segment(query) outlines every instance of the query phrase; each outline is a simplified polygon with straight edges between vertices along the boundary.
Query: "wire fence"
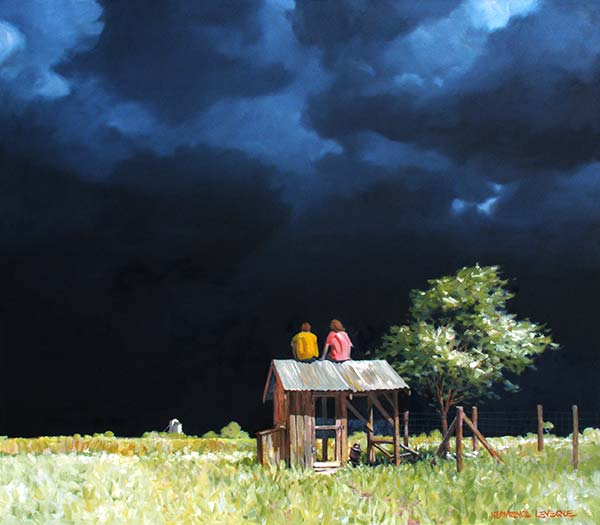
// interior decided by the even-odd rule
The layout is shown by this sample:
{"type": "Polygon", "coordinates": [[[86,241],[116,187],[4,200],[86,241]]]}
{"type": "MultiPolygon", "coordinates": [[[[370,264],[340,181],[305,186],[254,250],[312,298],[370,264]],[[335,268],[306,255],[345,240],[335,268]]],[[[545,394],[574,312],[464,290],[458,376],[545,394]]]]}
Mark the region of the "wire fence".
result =
{"type": "MultiPolygon", "coordinates": [[[[478,411],[478,429],[485,437],[516,436],[523,436],[529,433],[537,433],[538,424],[537,413],[535,409],[528,411],[478,411]]],[[[436,429],[441,430],[441,424],[440,417],[437,413],[409,412],[408,430],[410,435],[416,435],[430,432],[436,429]]],[[[552,423],[554,427],[547,432],[559,436],[567,436],[573,432],[573,418],[571,410],[543,410],[543,421],[552,423]]],[[[579,428],[581,433],[587,427],[600,428],[600,412],[584,411],[579,411],[579,428]]],[[[376,418],[374,422],[375,433],[381,435],[390,434],[391,427],[385,420],[376,418]]],[[[364,430],[364,424],[358,420],[349,420],[349,432],[364,430]]],[[[455,411],[451,411],[448,415],[448,425],[455,416],[455,411]]],[[[465,413],[471,418],[471,409],[465,406],[465,413]]],[[[465,427],[465,435],[470,435],[470,431],[465,427]]]]}

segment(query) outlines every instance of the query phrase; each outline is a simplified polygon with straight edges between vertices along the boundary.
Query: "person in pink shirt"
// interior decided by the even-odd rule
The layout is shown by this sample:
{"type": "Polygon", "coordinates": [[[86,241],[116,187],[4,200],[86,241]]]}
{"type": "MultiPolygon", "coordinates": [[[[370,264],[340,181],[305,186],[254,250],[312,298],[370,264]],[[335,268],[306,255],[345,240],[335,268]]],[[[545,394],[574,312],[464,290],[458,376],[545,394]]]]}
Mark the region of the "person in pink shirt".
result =
{"type": "Polygon", "coordinates": [[[325,359],[328,353],[329,347],[331,349],[329,360],[339,362],[350,360],[351,349],[353,345],[341,322],[337,319],[333,319],[330,324],[330,332],[327,337],[321,359],[325,359]]]}

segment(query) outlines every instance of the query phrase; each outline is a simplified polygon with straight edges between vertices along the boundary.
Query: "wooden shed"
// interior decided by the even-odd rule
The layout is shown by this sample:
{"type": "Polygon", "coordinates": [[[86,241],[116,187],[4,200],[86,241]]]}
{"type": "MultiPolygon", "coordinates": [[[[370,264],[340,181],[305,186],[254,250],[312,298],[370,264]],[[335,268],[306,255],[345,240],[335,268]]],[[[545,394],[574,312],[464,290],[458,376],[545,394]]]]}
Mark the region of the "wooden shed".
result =
{"type": "Polygon", "coordinates": [[[312,363],[303,363],[293,360],[273,360],[270,366],[262,401],[273,400],[273,428],[257,433],[257,453],[259,463],[265,465],[285,461],[289,464],[322,470],[339,468],[348,460],[349,452],[348,433],[348,418],[354,417],[363,421],[368,441],[367,455],[371,463],[374,459],[374,448],[378,449],[398,465],[403,447],[400,438],[400,405],[406,405],[410,392],[408,386],[386,360],[352,360],[340,363],[320,360],[312,363]],[[390,424],[391,439],[375,436],[374,409],[390,424]],[[393,445],[392,450],[387,449],[382,445],[393,445]]]}

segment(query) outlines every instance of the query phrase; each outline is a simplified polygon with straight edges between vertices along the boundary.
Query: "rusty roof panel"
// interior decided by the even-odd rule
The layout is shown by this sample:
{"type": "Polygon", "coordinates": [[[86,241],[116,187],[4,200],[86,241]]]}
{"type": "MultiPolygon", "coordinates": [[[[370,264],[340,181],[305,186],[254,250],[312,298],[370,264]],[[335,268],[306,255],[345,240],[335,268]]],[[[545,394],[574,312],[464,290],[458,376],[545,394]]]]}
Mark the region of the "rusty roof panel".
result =
{"type": "MultiPolygon", "coordinates": [[[[337,391],[360,392],[380,390],[387,390],[408,389],[408,386],[386,360],[352,360],[341,363],[320,360],[312,363],[303,363],[293,360],[273,360],[272,366],[285,391],[337,391]]],[[[269,385],[267,398],[271,399],[272,385],[269,385]]],[[[271,383],[275,380],[274,374],[270,374],[271,383]]]]}

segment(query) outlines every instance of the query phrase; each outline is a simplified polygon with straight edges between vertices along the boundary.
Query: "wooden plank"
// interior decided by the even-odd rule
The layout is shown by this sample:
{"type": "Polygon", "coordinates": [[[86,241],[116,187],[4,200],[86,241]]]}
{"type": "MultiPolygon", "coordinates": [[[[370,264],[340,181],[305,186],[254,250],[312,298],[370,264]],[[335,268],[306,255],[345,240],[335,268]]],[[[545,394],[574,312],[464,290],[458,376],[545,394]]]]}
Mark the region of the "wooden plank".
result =
{"type": "Polygon", "coordinates": [[[400,463],[400,425],[399,414],[398,393],[394,391],[393,396],[393,403],[394,425],[394,434],[393,438],[394,454],[394,462],[397,467],[400,463]]]}
{"type": "Polygon", "coordinates": [[[405,411],[403,414],[403,443],[407,448],[409,445],[409,411],[405,411]]]}
{"type": "Polygon", "coordinates": [[[270,367],[269,365],[269,370],[266,383],[264,388],[262,400],[264,404],[265,403],[268,395],[268,389],[272,374],[273,374],[273,364],[271,363],[270,367]]]}
{"type": "Polygon", "coordinates": [[[336,428],[335,441],[334,454],[335,460],[341,464],[342,460],[342,433],[341,410],[341,393],[335,399],[335,422],[336,428]]]}
{"type": "Polygon", "coordinates": [[[449,441],[451,436],[454,431],[456,424],[456,419],[455,417],[446,433],[446,434],[443,438],[441,443],[436,452],[436,456],[437,455],[441,457],[443,453],[447,452],[446,451],[446,445],[449,441]]]}
{"type": "Polygon", "coordinates": [[[297,447],[298,461],[301,466],[306,466],[304,460],[304,418],[302,412],[302,403],[303,399],[302,392],[296,393],[298,409],[296,414],[297,434],[297,447]]]}
{"type": "Polygon", "coordinates": [[[537,447],[538,451],[542,451],[544,446],[543,437],[544,426],[543,417],[543,406],[540,404],[538,404],[537,407],[538,432],[537,447]]]}
{"type": "Polygon", "coordinates": [[[304,463],[307,468],[312,468],[312,446],[311,448],[312,441],[311,424],[312,401],[310,392],[305,392],[303,395],[303,408],[304,430],[303,440],[304,452],[304,463]]]}
{"type": "Polygon", "coordinates": [[[346,397],[346,393],[341,393],[337,400],[339,411],[340,418],[339,422],[341,426],[341,436],[340,440],[341,454],[341,463],[343,464],[347,463],[349,458],[348,439],[348,420],[346,403],[345,401],[346,397]]]}
{"type": "Polygon", "coordinates": [[[573,454],[572,461],[574,469],[577,469],[579,461],[578,458],[579,429],[578,412],[578,406],[573,404],[572,408],[573,422],[573,431],[572,438],[573,454]]]}
{"type": "Polygon", "coordinates": [[[298,429],[296,413],[297,415],[297,397],[295,392],[290,392],[290,404],[289,427],[289,453],[290,463],[297,466],[299,462],[298,451],[298,429]]]}
{"type": "Polygon", "coordinates": [[[457,409],[456,424],[456,460],[457,472],[462,472],[463,468],[463,407],[458,405],[457,409]]]}
{"type": "Polygon", "coordinates": [[[256,432],[256,435],[264,435],[277,432],[281,429],[284,429],[285,427],[286,426],[279,425],[278,426],[265,430],[256,432]]]}
{"type": "Polygon", "coordinates": [[[263,466],[265,465],[264,458],[263,435],[261,433],[257,433],[257,460],[258,464],[259,464],[263,466]]]}
{"type": "Polygon", "coordinates": [[[500,461],[504,462],[504,460],[501,456],[489,443],[483,435],[479,432],[477,428],[475,428],[472,422],[469,417],[465,414],[463,414],[463,420],[470,428],[472,432],[476,434],[478,439],[482,444],[487,451],[491,455],[500,461]]]}
{"type": "Polygon", "coordinates": [[[338,430],[339,426],[338,424],[334,424],[332,425],[316,425],[315,428],[317,430],[325,430],[334,431],[338,430]]]}
{"type": "Polygon", "coordinates": [[[282,386],[278,381],[275,384],[273,400],[273,416],[274,426],[285,424],[287,416],[288,411],[287,402],[288,397],[282,386]]]}
{"type": "Polygon", "coordinates": [[[372,440],[375,443],[384,444],[388,444],[393,445],[395,442],[393,438],[378,437],[374,436],[372,440]]]}
{"type": "MultiPolygon", "coordinates": [[[[473,426],[478,429],[478,410],[477,406],[473,406],[472,409],[472,418],[473,426]]],[[[478,452],[478,441],[477,437],[474,432],[472,438],[473,451],[476,453],[478,452]]]]}
{"type": "Polygon", "coordinates": [[[341,438],[341,429],[339,426],[335,434],[334,451],[334,455],[335,461],[336,461],[341,464],[342,459],[341,438]]]}
{"type": "Polygon", "coordinates": [[[316,422],[315,417],[315,405],[311,395],[307,396],[307,400],[309,411],[309,442],[308,444],[310,448],[310,464],[312,468],[316,459],[316,435],[315,426],[316,422]]]}
{"type": "Polygon", "coordinates": [[[319,398],[333,397],[333,398],[337,397],[337,396],[339,392],[335,391],[313,391],[311,392],[314,399],[319,398]]]}

